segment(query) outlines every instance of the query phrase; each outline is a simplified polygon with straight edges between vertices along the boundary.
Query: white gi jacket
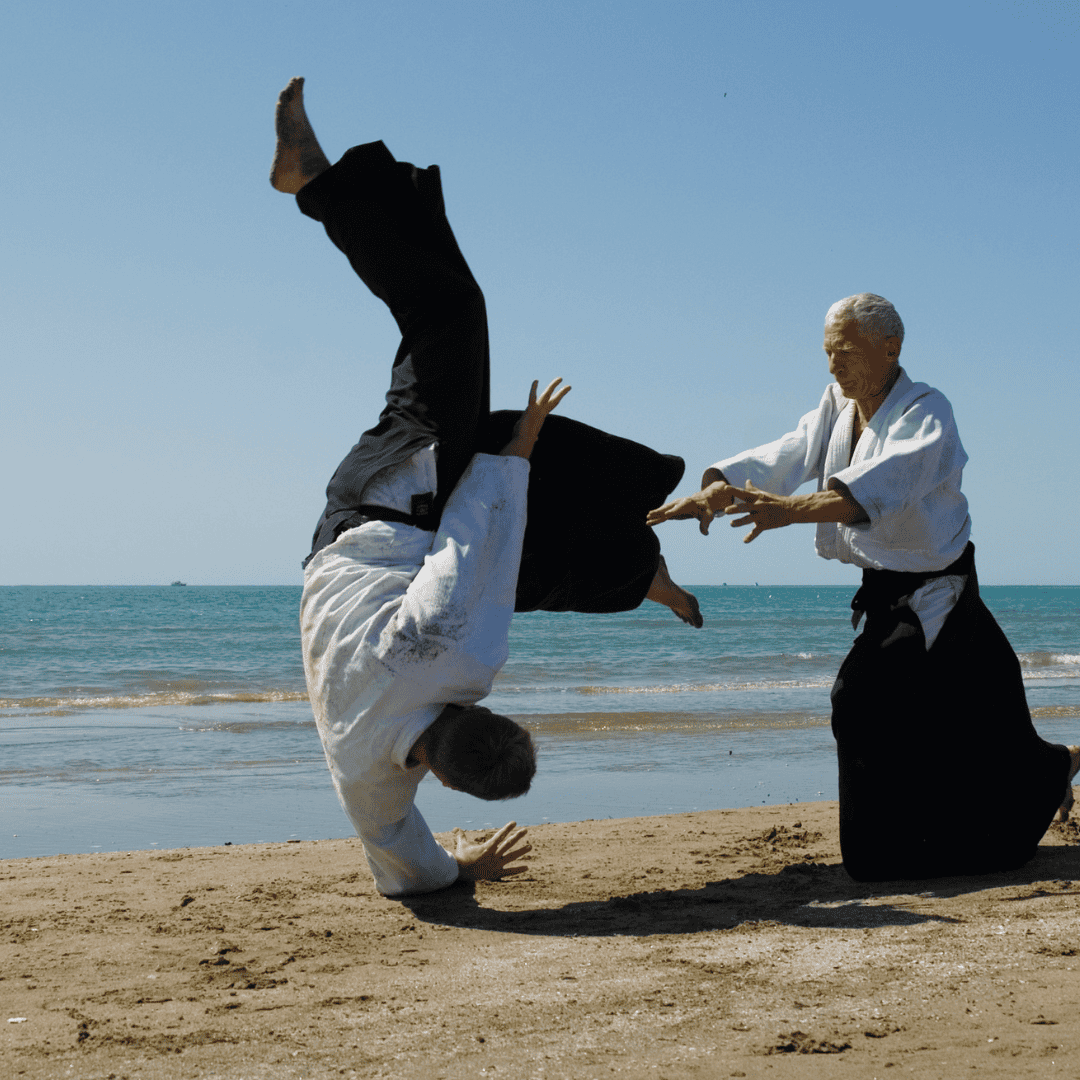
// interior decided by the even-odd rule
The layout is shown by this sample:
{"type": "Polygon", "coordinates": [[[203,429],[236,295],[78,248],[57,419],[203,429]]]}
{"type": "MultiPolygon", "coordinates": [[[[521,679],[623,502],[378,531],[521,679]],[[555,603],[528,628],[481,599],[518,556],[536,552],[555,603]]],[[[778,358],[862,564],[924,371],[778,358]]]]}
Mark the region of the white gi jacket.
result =
{"type": "MultiPolygon", "coordinates": [[[[411,746],[449,703],[472,705],[489,693],[496,673],[505,663],[525,526],[529,463],[521,457],[477,454],[447,502],[437,534],[398,523],[372,521],[350,530],[316,554],[307,567],[301,607],[302,647],[309,695],[334,786],[362,841],[378,890],[388,896],[439,889],[457,880],[458,866],[452,855],[436,842],[413,801],[426,767],[406,765],[411,746]]],[[[397,499],[378,495],[375,481],[365,492],[365,502],[391,506],[397,499]]],[[[404,486],[418,491],[414,461],[401,467],[404,486]]]]}
{"type": "MultiPolygon", "coordinates": [[[[815,548],[821,557],[874,569],[921,572],[942,570],[961,555],[970,537],[971,525],[967,501],[961,490],[962,471],[967,460],[949,402],[942,393],[902,373],[862,433],[853,453],[851,444],[856,408],[834,381],[825,389],[818,408],[802,417],[796,429],[780,439],[714,464],[733,485],[743,487],[749,479],[758,487],[773,494],[788,495],[810,480],[816,480],[818,491],[830,488],[830,479],[840,481],[865,510],[870,520],[858,524],[818,523],[815,548]]],[[[909,605],[920,616],[929,649],[963,585],[947,578],[931,582],[914,593],[909,605]]]]}

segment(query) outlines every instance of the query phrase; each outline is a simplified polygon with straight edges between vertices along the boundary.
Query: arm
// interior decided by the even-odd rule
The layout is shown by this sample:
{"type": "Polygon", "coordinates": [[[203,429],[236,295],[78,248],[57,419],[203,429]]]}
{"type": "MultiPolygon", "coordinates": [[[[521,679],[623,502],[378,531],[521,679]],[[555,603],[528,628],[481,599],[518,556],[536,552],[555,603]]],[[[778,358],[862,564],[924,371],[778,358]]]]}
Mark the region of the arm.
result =
{"type": "Polygon", "coordinates": [[[526,834],[526,829],[516,830],[516,822],[509,822],[483,843],[471,843],[459,827],[454,830],[455,848],[452,853],[458,865],[458,879],[474,881],[485,880],[498,880],[505,876],[520,874],[528,869],[526,865],[514,866],[509,865],[531,851],[531,845],[516,846],[526,834]]]}
{"type": "Polygon", "coordinates": [[[736,489],[729,485],[718,470],[709,468],[703,477],[701,490],[695,494],[679,498],[650,511],[646,518],[646,525],[654,526],[669,520],[697,519],[702,535],[708,535],[710,525],[717,512],[723,512],[734,501],[736,489]],[[719,479],[710,480],[711,475],[719,479]]]}
{"type": "Polygon", "coordinates": [[[732,527],[750,525],[754,528],[743,540],[748,544],[764,531],[799,523],[835,522],[848,525],[870,520],[865,510],[838,480],[832,479],[828,490],[800,495],[779,496],[758,490],[749,480],[745,489],[730,488],[734,502],[725,509],[725,515],[744,514],[732,522],[732,527]]]}
{"type": "Polygon", "coordinates": [[[779,439],[720,462],[704,470],[700,492],[671,501],[647,514],[647,524],[654,526],[668,520],[694,518],[698,520],[700,533],[707,535],[711,522],[717,513],[727,512],[741,489],[739,484],[749,484],[752,480],[782,494],[793,492],[806,481],[819,476],[837,407],[832,391],[827,387],[818,408],[802,417],[796,429],[779,439]]]}
{"type": "Polygon", "coordinates": [[[538,397],[534,380],[527,405],[516,425],[514,435],[499,455],[476,453],[447,502],[429,555],[407,590],[389,632],[382,635],[388,645],[384,660],[397,676],[406,676],[425,702],[472,704],[488,694],[493,677],[505,661],[525,527],[529,466],[527,462],[546,417],[570,390],[555,378],[538,397]]]}

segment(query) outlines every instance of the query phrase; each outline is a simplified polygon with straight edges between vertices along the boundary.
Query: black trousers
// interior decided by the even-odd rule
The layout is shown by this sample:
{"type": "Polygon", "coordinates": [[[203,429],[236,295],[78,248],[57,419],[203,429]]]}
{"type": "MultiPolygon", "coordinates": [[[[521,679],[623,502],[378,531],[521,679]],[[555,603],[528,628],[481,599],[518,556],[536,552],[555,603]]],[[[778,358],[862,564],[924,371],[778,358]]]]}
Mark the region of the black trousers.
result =
{"type": "Polygon", "coordinates": [[[868,881],[979,874],[1018,868],[1032,857],[1064,796],[1069,765],[1068,749],[1040,739],[1030,718],[1019,662],[1009,642],[980,597],[973,559],[964,591],[929,652],[917,617],[907,607],[877,607],[842,665],[832,692],[832,727],[838,749],[841,850],[846,870],[857,880],[868,881]]]}
{"type": "MultiPolygon", "coordinates": [[[[364,489],[380,469],[405,461],[415,450],[437,442],[438,489],[430,508],[418,506],[412,524],[435,530],[443,506],[475,452],[497,453],[509,440],[520,411],[490,412],[488,333],[484,297],[458,247],[445,213],[438,167],[423,169],[395,160],[381,141],[355,147],[297,194],[299,209],[319,222],[370,290],[387,304],[403,337],[394,359],[386,403],[375,427],[364,432],[336,470],[327,488],[327,505],[316,527],[310,557],[361,518],[364,489]]],[[[647,511],[662,502],[683,477],[683,460],[554,414],[545,423],[531,458],[527,523],[516,610],[620,611],[639,606],[659,564],[659,541],[644,522],[647,511]]]]}

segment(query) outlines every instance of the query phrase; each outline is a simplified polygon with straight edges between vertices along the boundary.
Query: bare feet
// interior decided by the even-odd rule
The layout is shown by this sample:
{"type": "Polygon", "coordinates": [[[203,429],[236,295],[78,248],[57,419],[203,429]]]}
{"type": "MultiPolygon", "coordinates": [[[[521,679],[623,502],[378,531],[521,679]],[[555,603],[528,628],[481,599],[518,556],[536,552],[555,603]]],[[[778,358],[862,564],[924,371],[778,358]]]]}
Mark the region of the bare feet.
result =
{"type": "Polygon", "coordinates": [[[1071,756],[1070,770],[1067,780],[1065,797],[1057,812],[1056,819],[1063,822],[1068,821],[1074,801],[1074,796],[1071,782],[1080,770],[1080,746],[1067,746],[1071,756]]]}
{"type": "Polygon", "coordinates": [[[696,598],[673,582],[669,575],[664,557],[661,555],[657,571],[647,593],[646,598],[669,607],[682,621],[697,628],[703,626],[703,619],[696,598]]]}
{"type": "Polygon", "coordinates": [[[307,183],[331,166],[322,150],[305,112],[303,100],[303,77],[292,79],[279,96],[275,116],[275,125],[277,140],[270,178],[273,188],[294,195],[307,183]]]}

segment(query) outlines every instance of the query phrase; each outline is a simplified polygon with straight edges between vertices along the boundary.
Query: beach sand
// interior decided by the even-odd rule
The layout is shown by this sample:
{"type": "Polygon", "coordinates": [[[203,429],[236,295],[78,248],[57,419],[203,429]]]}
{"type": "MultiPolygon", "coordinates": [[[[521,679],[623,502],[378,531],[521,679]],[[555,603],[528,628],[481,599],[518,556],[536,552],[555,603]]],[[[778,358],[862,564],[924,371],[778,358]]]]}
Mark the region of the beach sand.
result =
{"type": "Polygon", "coordinates": [[[95,1078],[566,1077],[960,1077],[1080,1076],[1080,831],[1075,822],[1051,827],[1035,859],[1020,871],[986,877],[866,886],[851,882],[840,865],[835,802],[533,827],[530,871],[505,883],[462,886],[402,903],[376,894],[357,839],[56,857],[0,862],[0,1054],[6,1076],[95,1078]]]}

